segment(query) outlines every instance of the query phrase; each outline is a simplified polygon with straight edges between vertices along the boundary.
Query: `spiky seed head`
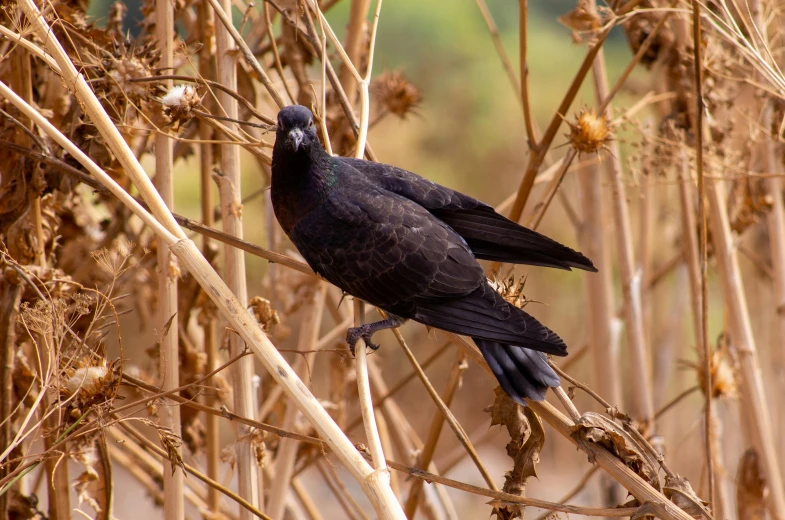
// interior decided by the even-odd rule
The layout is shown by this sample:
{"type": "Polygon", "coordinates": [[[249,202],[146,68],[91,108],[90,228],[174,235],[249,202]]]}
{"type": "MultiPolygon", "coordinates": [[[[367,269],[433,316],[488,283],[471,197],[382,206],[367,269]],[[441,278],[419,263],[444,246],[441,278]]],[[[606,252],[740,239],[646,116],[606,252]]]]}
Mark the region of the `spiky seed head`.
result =
{"type": "Polygon", "coordinates": [[[401,118],[405,118],[422,100],[422,96],[416,86],[409,82],[402,72],[398,71],[385,71],[374,81],[373,88],[379,103],[383,106],[390,112],[401,118]]]}
{"type": "Polygon", "coordinates": [[[567,122],[571,129],[569,136],[571,146],[575,148],[579,153],[595,153],[606,146],[612,137],[609,120],[603,115],[598,115],[594,109],[586,107],[578,114],[574,123],[567,122]]]}

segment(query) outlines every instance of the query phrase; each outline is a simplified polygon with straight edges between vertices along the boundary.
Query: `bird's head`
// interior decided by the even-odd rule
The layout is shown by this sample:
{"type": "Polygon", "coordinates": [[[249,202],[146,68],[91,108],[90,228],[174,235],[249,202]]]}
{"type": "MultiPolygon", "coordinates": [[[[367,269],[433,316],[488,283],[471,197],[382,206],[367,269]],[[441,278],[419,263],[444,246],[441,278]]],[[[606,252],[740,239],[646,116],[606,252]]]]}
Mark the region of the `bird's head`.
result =
{"type": "Polygon", "coordinates": [[[279,113],[277,119],[276,144],[281,145],[290,152],[307,151],[315,144],[318,144],[316,129],[311,111],[304,106],[298,105],[284,107],[279,113]]]}

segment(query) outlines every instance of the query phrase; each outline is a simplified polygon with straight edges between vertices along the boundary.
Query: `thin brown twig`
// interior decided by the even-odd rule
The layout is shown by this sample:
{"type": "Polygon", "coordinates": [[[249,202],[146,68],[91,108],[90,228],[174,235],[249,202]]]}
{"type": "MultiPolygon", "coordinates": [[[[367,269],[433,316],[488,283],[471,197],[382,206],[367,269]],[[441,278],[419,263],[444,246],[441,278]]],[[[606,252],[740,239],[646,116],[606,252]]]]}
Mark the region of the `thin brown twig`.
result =
{"type": "Polygon", "coordinates": [[[533,118],[530,101],[529,87],[528,83],[529,79],[528,58],[528,0],[519,0],[519,46],[520,76],[520,95],[526,132],[526,137],[528,146],[531,154],[539,146],[534,130],[533,118]]]}
{"type": "Polygon", "coordinates": [[[706,195],[703,159],[704,138],[703,134],[704,104],[702,91],[703,77],[700,3],[696,0],[692,0],[693,50],[696,104],[694,126],[698,197],[698,220],[700,239],[699,245],[700,265],[701,339],[701,350],[704,362],[703,375],[707,391],[704,408],[705,435],[704,439],[708,480],[709,499],[711,504],[715,503],[715,483],[713,444],[711,437],[712,433],[712,390],[711,356],[709,351],[708,340],[708,237],[705,202],[706,195]]]}

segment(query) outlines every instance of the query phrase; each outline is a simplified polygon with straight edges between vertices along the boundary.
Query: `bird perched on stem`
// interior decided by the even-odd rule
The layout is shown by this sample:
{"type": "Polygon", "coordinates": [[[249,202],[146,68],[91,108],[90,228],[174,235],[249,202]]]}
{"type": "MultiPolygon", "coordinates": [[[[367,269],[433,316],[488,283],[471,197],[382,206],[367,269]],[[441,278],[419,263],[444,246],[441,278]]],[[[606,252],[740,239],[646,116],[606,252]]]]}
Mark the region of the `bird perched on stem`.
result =
{"type": "Polygon", "coordinates": [[[552,267],[596,271],[590,260],[580,253],[505,218],[480,201],[396,167],[358,159],[329,156],[319,142],[311,111],[297,104],[280,110],[272,161],[272,202],[278,222],[314,271],[349,294],[384,310],[388,318],[348,329],[347,340],[351,348],[361,337],[370,348],[377,348],[371,337],[379,330],[397,327],[409,319],[443,330],[472,337],[503,388],[514,400],[524,405],[524,398],[542,400],[548,387],[558,386],[560,380],[550,367],[545,354],[564,356],[568,351],[562,339],[524,311],[510,304],[490,286],[478,259],[552,267]]]}

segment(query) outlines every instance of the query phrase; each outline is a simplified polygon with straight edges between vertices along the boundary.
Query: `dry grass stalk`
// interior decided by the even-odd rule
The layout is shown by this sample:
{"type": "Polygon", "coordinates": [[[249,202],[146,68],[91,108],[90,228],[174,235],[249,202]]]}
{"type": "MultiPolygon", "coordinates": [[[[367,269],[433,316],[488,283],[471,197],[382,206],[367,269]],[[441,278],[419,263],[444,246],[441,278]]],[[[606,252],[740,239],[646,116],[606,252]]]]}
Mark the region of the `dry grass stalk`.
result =
{"type": "MultiPolygon", "coordinates": [[[[457,425],[457,421],[453,417],[448,408],[460,385],[462,373],[467,367],[465,361],[462,356],[458,356],[451,369],[442,397],[433,392],[432,397],[439,408],[441,413],[435,416],[430,426],[428,436],[418,458],[418,466],[427,468],[431,465],[437,444],[445,419],[449,418],[452,425],[457,425]]],[[[411,483],[405,507],[406,518],[414,518],[419,504],[422,492],[422,481],[416,480],[411,483]]],[[[478,468],[491,489],[498,489],[480,461],[478,468]]],[[[401,343],[417,370],[419,366],[405,343],[401,343]]],[[[426,378],[422,381],[432,390],[433,388],[420,368],[417,373],[426,378]]],[[[476,464],[480,460],[472,448],[466,450],[471,453],[476,464]]]]}
{"type": "MultiPolygon", "coordinates": [[[[622,177],[623,173],[620,161],[621,152],[617,141],[612,141],[608,144],[609,154],[603,162],[612,188],[612,210],[614,226],[616,233],[618,261],[621,279],[624,308],[625,331],[636,383],[633,387],[633,394],[635,401],[635,411],[646,425],[653,430],[654,426],[653,421],[654,409],[651,380],[651,368],[646,340],[641,295],[641,272],[636,269],[631,226],[625,186],[622,177]]],[[[593,63],[593,77],[597,103],[607,111],[609,107],[609,91],[603,50],[600,49],[593,63]]],[[[608,117],[609,111],[604,116],[608,117]]]]}
{"type": "MultiPolygon", "coordinates": [[[[218,181],[223,232],[242,239],[243,235],[240,159],[240,151],[237,146],[225,145],[221,147],[220,174],[218,181]]],[[[235,92],[238,87],[236,67],[237,54],[232,25],[225,23],[227,13],[231,13],[233,3],[229,0],[211,2],[216,17],[215,26],[217,74],[218,82],[235,92]]],[[[240,495],[256,507],[263,507],[260,492],[260,476],[257,466],[249,428],[239,426],[235,445],[240,495]]],[[[253,362],[249,357],[232,366],[234,410],[245,417],[253,417],[257,407],[252,381],[253,373],[253,362]]],[[[248,300],[244,255],[235,248],[226,246],[223,251],[224,265],[224,278],[229,288],[244,305],[248,300]]],[[[218,98],[222,110],[229,119],[237,120],[239,113],[237,99],[221,91],[218,98]]],[[[229,338],[229,353],[233,358],[246,348],[242,338],[232,334],[229,338]]],[[[251,520],[248,511],[241,513],[241,520],[251,520]]]]}
{"type": "MultiPolygon", "coordinates": [[[[167,247],[157,247],[158,283],[158,320],[161,387],[165,390],[177,388],[180,384],[179,334],[176,316],[177,312],[179,268],[167,247]]],[[[171,139],[164,132],[155,135],[155,160],[156,168],[155,183],[161,198],[170,210],[174,210],[173,148],[171,139]]],[[[160,65],[167,70],[174,66],[174,18],[173,5],[167,0],[156,0],[156,36],[161,54],[160,65]]],[[[179,520],[184,518],[183,479],[183,472],[177,471],[165,456],[164,464],[166,468],[163,475],[164,487],[164,513],[166,520],[179,520]]],[[[161,412],[161,424],[178,437],[182,437],[180,407],[166,407],[161,412]]],[[[169,90],[172,86],[172,81],[165,81],[165,85],[169,90]]]]}
{"type": "MultiPolygon", "coordinates": [[[[212,141],[213,133],[211,128],[205,121],[199,120],[199,136],[204,142],[199,145],[201,218],[203,224],[208,227],[214,226],[214,194],[212,176],[212,170],[214,162],[212,141]]],[[[214,480],[219,480],[220,451],[219,424],[217,415],[207,414],[205,418],[205,450],[207,461],[207,476],[214,480]]],[[[205,312],[198,318],[204,329],[204,348],[206,355],[206,370],[211,371],[218,367],[219,361],[217,338],[217,318],[213,313],[205,312]]],[[[206,1],[199,3],[199,32],[201,42],[211,42],[215,29],[212,12],[206,1]]],[[[210,45],[204,45],[199,53],[199,74],[203,78],[212,80],[215,76],[214,71],[212,49],[210,45]]],[[[211,510],[218,510],[221,496],[215,488],[209,487],[207,501],[211,510]]],[[[203,253],[206,257],[213,252],[214,247],[208,237],[203,237],[203,253]]],[[[217,396],[211,391],[206,400],[206,405],[214,407],[218,404],[217,396]]],[[[214,379],[209,382],[212,387],[217,388],[218,380],[214,379]]],[[[212,102],[206,101],[206,108],[212,107],[212,102]]]]}
{"type": "MultiPolygon", "coordinates": [[[[18,313],[22,288],[20,281],[14,277],[11,270],[3,268],[3,278],[0,287],[0,338],[4,338],[4,342],[0,347],[0,396],[0,417],[10,418],[13,410],[13,374],[15,363],[16,341],[15,325],[18,313]]],[[[12,421],[4,420],[0,427],[0,452],[5,452],[10,446],[13,438],[12,421]]],[[[10,493],[0,496],[0,517],[8,517],[10,493]]],[[[0,468],[0,481],[9,475],[11,468],[7,464],[0,468]]]]}
{"type": "MultiPolygon", "coordinates": [[[[321,324],[327,286],[324,282],[319,282],[318,287],[314,292],[312,300],[306,304],[305,314],[301,326],[297,350],[305,354],[296,358],[292,368],[301,378],[305,379],[309,376],[316,352],[314,348],[318,338],[318,334],[321,324]]],[[[290,439],[283,439],[278,445],[278,453],[274,465],[274,473],[275,477],[272,481],[267,509],[272,518],[282,518],[290,484],[292,477],[299,443],[290,439]]],[[[282,423],[282,429],[291,430],[296,428],[296,419],[299,412],[296,406],[289,402],[282,423]]]]}
{"type": "Polygon", "coordinates": [[[770,498],[773,510],[777,515],[785,516],[785,498],[783,494],[782,479],[772,433],[766,395],[763,386],[755,339],[753,334],[736,251],[732,239],[725,200],[725,191],[720,181],[712,180],[707,183],[707,196],[709,203],[711,231],[719,265],[725,299],[729,309],[732,344],[738,355],[742,378],[742,404],[751,414],[754,420],[750,425],[753,445],[760,455],[769,488],[771,492],[770,498]]]}

